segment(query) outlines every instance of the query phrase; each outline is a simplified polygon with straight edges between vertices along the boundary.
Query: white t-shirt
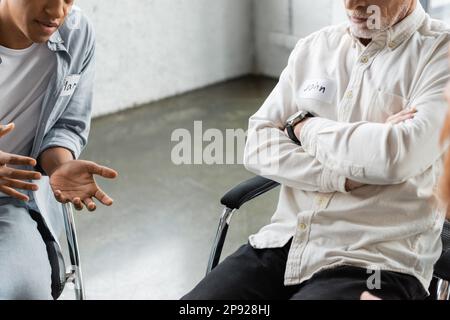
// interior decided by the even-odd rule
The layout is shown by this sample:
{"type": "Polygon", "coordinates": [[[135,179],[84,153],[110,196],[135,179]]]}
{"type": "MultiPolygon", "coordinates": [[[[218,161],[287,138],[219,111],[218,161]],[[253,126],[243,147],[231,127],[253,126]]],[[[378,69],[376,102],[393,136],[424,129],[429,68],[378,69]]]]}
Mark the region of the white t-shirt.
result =
{"type": "Polygon", "coordinates": [[[6,152],[23,155],[29,155],[32,147],[41,111],[43,100],[51,77],[56,66],[56,54],[49,49],[46,43],[42,44],[34,44],[28,48],[20,50],[15,50],[0,46],[0,123],[4,125],[14,121],[15,125],[15,130],[6,136],[0,138],[0,150],[6,152]]]}

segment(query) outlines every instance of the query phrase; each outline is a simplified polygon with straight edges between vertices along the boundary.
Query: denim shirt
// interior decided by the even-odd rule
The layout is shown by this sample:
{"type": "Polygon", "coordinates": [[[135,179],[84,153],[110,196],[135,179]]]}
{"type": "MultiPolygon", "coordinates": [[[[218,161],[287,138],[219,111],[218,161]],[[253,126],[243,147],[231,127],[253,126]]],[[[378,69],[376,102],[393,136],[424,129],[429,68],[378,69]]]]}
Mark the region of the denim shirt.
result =
{"type": "MultiPolygon", "coordinates": [[[[50,80],[42,106],[39,122],[30,156],[36,159],[46,150],[53,147],[62,147],[71,151],[76,160],[87,143],[90,125],[93,95],[95,55],[95,38],[93,27],[78,7],[74,6],[66,19],[65,23],[52,35],[47,44],[50,50],[56,54],[57,62],[55,71],[50,80]]],[[[26,204],[28,208],[40,213],[47,228],[56,240],[63,230],[62,205],[57,202],[49,185],[48,177],[44,176],[40,181],[33,181],[40,186],[38,191],[30,193],[30,202],[26,204]]],[[[9,204],[25,205],[23,202],[10,198],[0,198],[0,205],[9,204]]],[[[43,171],[38,165],[38,170],[43,171]]]]}

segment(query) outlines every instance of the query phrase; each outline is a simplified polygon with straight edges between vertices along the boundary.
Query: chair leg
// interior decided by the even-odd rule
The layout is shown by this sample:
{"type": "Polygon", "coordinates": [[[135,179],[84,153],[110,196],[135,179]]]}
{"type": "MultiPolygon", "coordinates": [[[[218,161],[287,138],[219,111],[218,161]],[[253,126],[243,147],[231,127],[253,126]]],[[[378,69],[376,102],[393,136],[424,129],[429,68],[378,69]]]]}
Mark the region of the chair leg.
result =
{"type": "Polygon", "coordinates": [[[65,228],[71,265],[66,276],[66,282],[70,282],[74,284],[75,290],[75,294],[76,300],[85,300],[85,294],[82,275],[81,268],[80,258],[75,223],[73,211],[71,204],[64,204],[63,207],[65,228]]]}
{"type": "Polygon", "coordinates": [[[437,295],[437,300],[450,300],[450,283],[447,281],[440,279],[439,279],[437,283],[437,288],[436,290],[437,292],[436,297],[437,295]]]}
{"type": "Polygon", "coordinates": [[[206,274],[208,274],[218,265],[226,237],[230,222],[235,210],[226,207],[220,219],[219,226],[217,232],[211,252],[209,260],[206,274]]]}

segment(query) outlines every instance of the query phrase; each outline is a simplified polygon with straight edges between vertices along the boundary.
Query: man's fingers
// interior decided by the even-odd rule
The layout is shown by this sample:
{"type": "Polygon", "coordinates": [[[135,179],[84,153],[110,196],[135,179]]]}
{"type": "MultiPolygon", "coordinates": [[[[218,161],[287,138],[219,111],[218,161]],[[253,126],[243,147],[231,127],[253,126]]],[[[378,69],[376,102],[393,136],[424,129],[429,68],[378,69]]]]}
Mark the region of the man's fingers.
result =
{"type": "Polygon", "coordinates": [[[399,123],[407,120],[412,119],[415,117],[415,114],[408,114],[403,116],[402,116],[399,118],[397,123],[399,123]]]}
{"type": "Polygon", "coordinates": [[[110,168],[103,166],[101,166],[93,162],[91,162],[89,167],[89,171],[91,174],[95,174],[105,178],[113,179],[117,177],[118,175],[118,173],[114,170],[110,168]]]}
{"type": "Polygon", "coordinates": [[[0,169],[0,175],[4,177],[12,179],[25,180],[37,180],[41,179],[41,173],[33,171],[20,170],[7,167],[4,167],[0,169]]]}
{"type": "Polygon", "coordinates": [[[76,210],[81,211],[83,208],[83,204],[80,198],[79,197],[75,197],[72,201],[73,204],[76,210]]]}
{"type": "Polygon", "coordinates": [[[10,179],[3,178],[4,184],[5,186],[17,189],[27,190],[36,191],[38,190],[38,186],[36,184],[25,182],[20,180],[10,179]]]}
{"type": "Polygon", "coordinates": [[[401,116],[394,118],[396,119],[392,119],[387,123],[397,124],[410,119],[412,119],[416,116],[413,114],[407,114],[402,116],[401,116]]]}
{"type": "Polygon", "coordinates": [[[7,135],[8,134],[12,131],[13,131],[15,127],[14,123],[11,123],[7,125],[0,125],[0,138],[7,135]]]}
{"type": "Polygon", "coordinates": [[[92,199],[91,198],[87,198],[83,200],[83,202],[86,207],[90,212],[91,210],[91,212],[96,210],[96,205],[92,199]]]}
{"type": "Polygon", "coordinates": [[[101,190],[99,188],[95,194],[95,198],[101,202],[103,204],[107,206],[111,206],[113,203],[113,199],[111,198],[105,193],[101,190]]]}
{"type": "Polygon", "coordinates": [[[417,113],[417,109],[415,108],[407,108],[409,109],[404,109],[401,111],[389,117],[388,120],[394,120],[398,117],[399,117],[410,114],[415,114],[417,113]]]}
{"type": "Polygon", "coordinates": [[[1,160],[2,164],[17,165],[29,165],[34,167],[37,163],[35,159],[28,157],[17,155],[7,153],[3,153],[2,155],[2,159],[1,160]]]}
{"type": "Polygon", "coordinates": [[[418,110],[414,107],[410,108],[408,108],[404,109],[396,114],[397,115],[403,115],[409,113],[416,113],[417,111],[418,110]]]}
{"type": "Polygon", "coordinates": [[[58,202],[65,204],[69,202],[69,200],[63,196],[61,191],[59,190],[57,190],[54,194],[55,197],[58,202]]]}
{"type": "Polygon", "coordinates": [[[29,201],[29,197],[26,195],[19,192],[12,188],[5,186],[0,186],[0,192],[2,192],[14,198],[24,201],[29,201]]]}
{"type": "Polygon", "coordinates": [[[417,112],[418,111],[414,108],[412,109],[406,109],[394,115],[389,117],[386,121],[386,123],[390,123],[394,124],[399,123],[408,119],[410,119],[414,118],[414,117],[417,112]]]}

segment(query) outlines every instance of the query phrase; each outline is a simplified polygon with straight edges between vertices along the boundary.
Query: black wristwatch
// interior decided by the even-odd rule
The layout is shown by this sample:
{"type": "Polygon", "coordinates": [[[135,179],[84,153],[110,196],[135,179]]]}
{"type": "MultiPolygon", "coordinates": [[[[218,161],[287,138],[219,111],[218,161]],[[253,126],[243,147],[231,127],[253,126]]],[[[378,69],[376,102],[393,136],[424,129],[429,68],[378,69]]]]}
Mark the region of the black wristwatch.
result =
{"type": "Polygon", "coordinates": [[[307,118],[311,118],[315,116],[314,115],[307,111],[305,111],[301,110],[292,116],[287,120],[285,128],[291,140],[301,146],[301,142],[300,141],[296,136],[294,130],[297,124],[298,124],[307,118]]]}

